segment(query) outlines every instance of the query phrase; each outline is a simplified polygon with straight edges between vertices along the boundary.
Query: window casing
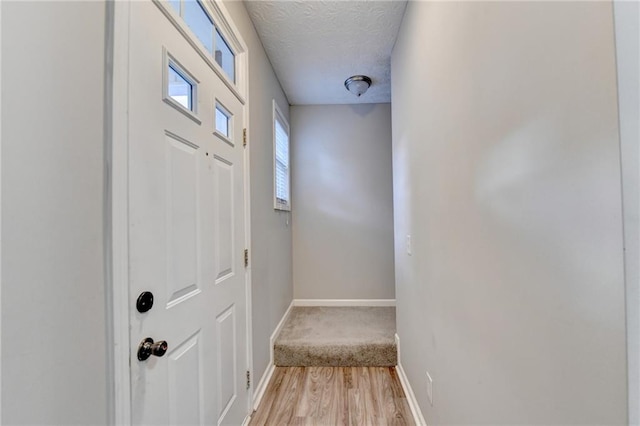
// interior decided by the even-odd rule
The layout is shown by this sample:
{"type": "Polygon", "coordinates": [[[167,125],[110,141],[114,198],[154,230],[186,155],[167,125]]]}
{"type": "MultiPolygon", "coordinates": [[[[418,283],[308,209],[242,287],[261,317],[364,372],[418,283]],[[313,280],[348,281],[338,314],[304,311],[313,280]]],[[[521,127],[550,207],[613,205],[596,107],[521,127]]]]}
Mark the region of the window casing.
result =
{"type": "Polygon", "coordinates": [[[163,60],[164,64],[163,79],[163,101],[197,123],[202,123],[198,117],[198,87],[199,81],[184,67],[165,49],[163,49],[163,60]]]}
{"type": "Polygon", "coordinates": [[[291,211],[290,167],[290,151],[289,126],[284,116],[274,100],[273,103],[273,130],[274,152],[274,208],[278,210],[291,211]]]}
{"type": "Polygon", "coordinates": [[[226,140],[231,141],[232,137],[232,120],[233,116],[220,102],[216,100],[215,105],[215,133],[219,135],[219,136],[223,136],[226,140]]]}
{"type": "Polygon", "coordinates": [[[236,84],[236,54],[232,49],[220,30],[215,23],[207,9],[200,0],[169,0],[169,4],[174,10],[184,21],[192,32],[220,67],[223,72],[232,83],[236,84]]]}

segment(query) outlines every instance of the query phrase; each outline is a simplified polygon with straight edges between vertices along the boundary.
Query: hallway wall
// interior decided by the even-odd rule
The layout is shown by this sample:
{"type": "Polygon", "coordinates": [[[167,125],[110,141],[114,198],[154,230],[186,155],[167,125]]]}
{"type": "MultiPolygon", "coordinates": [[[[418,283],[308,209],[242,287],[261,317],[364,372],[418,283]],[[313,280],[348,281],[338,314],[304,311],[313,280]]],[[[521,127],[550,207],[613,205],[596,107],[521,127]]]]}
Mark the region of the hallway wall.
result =
{"type": "Polygon", "coordinates": [[[389,104],[359,104],[353,105],[291,106],[293,245],[293,269],[294,297],[298,299],[394,299],[393,220],[391,153],[391,108],[389,104]]]}
{"type": "Polygon", "coordinates": [[[623,270],[621,192],[613,18],[610,2],[409,2],[392,60],[393,149],[397,319],[403,365],[428,424],[626,424],[627,415],[625,324],[625,292],[623,270]],[[433,379],[433,405],[427,396],[427,370],[433,379]],[[413,256],[405,254],[405,237],[410,234],[413,242],[413,256]]]}
{"type": "Polygon", "coordinates": [[[2,331],[2,425],[24,424],[93,425],[107,424],[107,388],[107,352],[103,251],[104,133],[105,2],[2,2],[2,198],[2,331]]]}
{"type": "Polygon", "coordinates": [[[269,364],[270,358],[270,337],[291,302],[293,293],[292,276],[292,234],[289,213],[275,211],[273,207],[273,143],[272,102],[274,98],[283,113],[288,119],[289,113],[289,103],[273,70],[246,10],[244,2],[233,0],[223,2],[249,48],[249,105],[250,111],[249,126],[251,204],[251,227],[252,245],[250,251],[250,264],[252,272],[252,312],[254,389],[269,364]]]}

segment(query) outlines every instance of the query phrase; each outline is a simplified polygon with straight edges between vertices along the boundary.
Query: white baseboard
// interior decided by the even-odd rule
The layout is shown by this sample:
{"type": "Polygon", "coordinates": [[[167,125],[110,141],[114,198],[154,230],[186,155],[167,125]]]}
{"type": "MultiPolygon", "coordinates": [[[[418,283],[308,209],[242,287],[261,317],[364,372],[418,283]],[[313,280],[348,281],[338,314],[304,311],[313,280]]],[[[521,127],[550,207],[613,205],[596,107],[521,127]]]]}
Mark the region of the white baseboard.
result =
{"type": "Polygon", "coordinates": [[[248,426],[251,419],[252,412],[251,414],[250,412],[245,418],[243,422],[242,421],[242,426],[248,426]]]}
{"type": "Polygon", "coordinates": [[[398,352],[398,365],[396,366],[396,370],[407,399],[408,403],[416,424],[420,426],[427,426],[426,422],[418,404],[417,400],[402,366],[400,354],[400,340],[398,334],[395,334],[396,345],[398,352]]]}
{"type": "Polygon", "coordinates": [[[396,306],[396,299],[293,299],[293,306],[303,306],[307,307],[322,306],[334,307],[351,306],[378,306],[382,307],[389,306],[396,306]]]}
{"type": "Polygon", "coordinates": [[[292,309],[295,304],[295,300],[292,301],[281,319],[270,337],[270,364],[273,365],[274,363],[274,347],[275,341],[284,325],[292,309]]]}
{"type": "Polygon", "coordinates": [[[253,409],[256,410],[265,392],[268,384],[275,370],[274,361],[274,343],[291,311],[291,310],[294,305],[294,301],[292,301],[270,337],[270,362],[255,389],[253,396],[253,409]]]}
{"type": "Polygon", "coordinates": [[[275,370],[275,367],[273,363],[270,363],[257,386],[253,396],[253,410],[257,410],[258,407],[263,397],[266,390],[268,384],[275,370]]]}

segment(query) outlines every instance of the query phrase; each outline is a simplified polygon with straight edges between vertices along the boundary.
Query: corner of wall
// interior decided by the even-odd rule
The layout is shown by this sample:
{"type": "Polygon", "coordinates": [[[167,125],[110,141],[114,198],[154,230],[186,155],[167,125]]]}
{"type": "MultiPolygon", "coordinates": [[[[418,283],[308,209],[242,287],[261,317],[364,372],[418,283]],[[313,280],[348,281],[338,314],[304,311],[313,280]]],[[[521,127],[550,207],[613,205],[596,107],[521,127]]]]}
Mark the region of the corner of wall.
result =
{"type": "Polygon", "coordinates": [[[398,364],[396,368],[398,373],[398,376],[404,391],[409,406],[415,422],[420,426],[427,426],[426,422],[419,405],[410,382],[402,365],[401,351],[400,346],[400,339],[397,333],[395,335],[396,346],[398,351],[398,364]]]}

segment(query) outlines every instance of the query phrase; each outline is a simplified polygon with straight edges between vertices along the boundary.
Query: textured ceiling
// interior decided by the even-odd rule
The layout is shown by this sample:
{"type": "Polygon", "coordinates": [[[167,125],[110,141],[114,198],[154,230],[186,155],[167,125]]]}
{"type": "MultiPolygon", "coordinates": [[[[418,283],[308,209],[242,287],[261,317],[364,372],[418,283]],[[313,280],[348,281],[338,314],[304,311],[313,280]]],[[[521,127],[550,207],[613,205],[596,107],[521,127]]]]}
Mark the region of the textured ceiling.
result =
{"type": "Polygon", "coordinates": [[[323,104],[381,103],[391,102],[390,73],[390,56],[403,16],[407,0],[378,1],[364,0],[312,1],[300,0],[285,1],[281,0],[245,0],[246,7],[290,103],[294,105],[323,104]],[[349,76],[363,74],[372,78],[372,87],[359,98],[347,91],[343,83],[349,76]]]}

